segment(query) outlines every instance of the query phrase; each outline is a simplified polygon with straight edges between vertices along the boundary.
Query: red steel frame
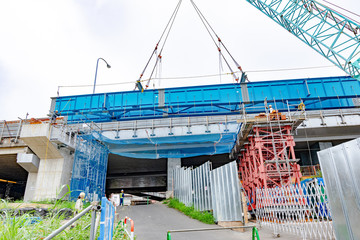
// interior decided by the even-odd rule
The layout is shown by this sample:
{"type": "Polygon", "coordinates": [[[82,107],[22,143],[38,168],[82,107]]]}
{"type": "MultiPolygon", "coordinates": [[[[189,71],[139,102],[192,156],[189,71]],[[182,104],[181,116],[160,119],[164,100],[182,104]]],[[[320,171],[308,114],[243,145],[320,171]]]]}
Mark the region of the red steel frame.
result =
{"type": "Polygon", "coordinates": [[[296,162],[294,148],[295,144],[292,132],[292,125],[285,125],[281,126],[276,124],[272,127],[270,122],[270,124],[266,126],[253,126],[253,135],[248,138],[248,143],[244,146],[245,150],[239,157],[240,161],[239,168],[244,189],[246,192],[253,207],[255,209],[256,197],[256,188],[271,188],[285,186],[289,185],[293,183],[300,185],[300,180],[301,176],[300,167],[296,162]]]}

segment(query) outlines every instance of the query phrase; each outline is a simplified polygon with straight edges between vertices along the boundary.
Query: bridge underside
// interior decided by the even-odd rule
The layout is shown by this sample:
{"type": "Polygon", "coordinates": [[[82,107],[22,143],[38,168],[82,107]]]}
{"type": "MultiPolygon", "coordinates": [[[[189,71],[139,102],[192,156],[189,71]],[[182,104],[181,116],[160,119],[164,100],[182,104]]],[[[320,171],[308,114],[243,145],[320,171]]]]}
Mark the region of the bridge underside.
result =
{"type": "Polygon", "coordinates": [[[23,153],[29,151],[27,147],[21,142],[17,144],[11,143],[8,139],[1,142],[0,149],[0,198],[11,197],[9,198],[19,199],[23,197],[25,190],[26,183],[28,176],[28,172],[22,167],[17,163],[17,159],[18,153],[23,153]]]}
{"type": "MultiPolygon", "coordinates": [[[[163,158],[157,159],[144,159],[124,157],[114,154],[109,154],[107,177],[107,184],[106,188],[107,192],[118,192],[123,189],[125,192],[137,194],[144,192],[149,192],[166,191],[168,186],[167,185],[168,159],[163,158]]],[[[180,160],[181,166],[191,167],[194,166],[198,166],[208,161],[212,161],[212,167],[215,168],[222,166],[230,161],[228,154],[217,154],[219,155],[199,156],[195,157],[183,158],[180,160]]]]}

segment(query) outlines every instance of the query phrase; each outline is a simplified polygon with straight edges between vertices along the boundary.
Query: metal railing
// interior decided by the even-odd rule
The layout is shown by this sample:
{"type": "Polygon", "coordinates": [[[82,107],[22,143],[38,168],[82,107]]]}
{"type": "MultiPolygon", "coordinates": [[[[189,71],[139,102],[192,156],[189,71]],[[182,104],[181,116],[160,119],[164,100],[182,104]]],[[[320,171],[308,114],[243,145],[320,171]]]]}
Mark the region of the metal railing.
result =
{"type": "Polygon", "coordinates": [[[101,207],[99,206],[97,202],[93,202],[93,203],[81,212],[67,222],[59,228],[54,231],[48,236],[43,240],[49,240],[53,238],[59,234],[78,220],[89,212],[92,211],[92,217],[90,233],[90,240],[94,240],[95,238],[96,231],[95,226],[95,212],[101,210],[101,207]]]}
{"type": "Polygon", "coordinates": [[[193,229],[189,229],[171,230],[167,231],[167,240],[171,240],[171,233],[191,232],[204,231],[214,231],[218,230],[237,229],[242,229],[251,228],[252,230],[252,240],[256,240],[254,239],[260,240],[258,231],[256,227],[254,226],[236,226],[234,227],[225,227],[207,228],[193,229]]]}
{"type": "Polygon", "coordinates": [[[115,218],[115,207],[112,202],[107,199],[106,197],[102,197],[101,203],[101,207],[102,211],[101,210],[100,229],[100,233],[99,240],[105,240],[112,239],[113,235],[114,224],[115,218]]]}

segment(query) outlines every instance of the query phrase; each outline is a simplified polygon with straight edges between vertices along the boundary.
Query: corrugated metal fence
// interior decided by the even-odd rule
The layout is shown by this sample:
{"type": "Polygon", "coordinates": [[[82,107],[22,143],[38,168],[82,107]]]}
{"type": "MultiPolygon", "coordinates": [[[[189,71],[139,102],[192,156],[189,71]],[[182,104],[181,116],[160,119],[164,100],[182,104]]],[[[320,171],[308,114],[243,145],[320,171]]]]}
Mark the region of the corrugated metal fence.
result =
{"type": "Polygon", "coordinates": [[[195,209],[201,211],[212,210],[216,221],[243,221],[243,215],[240,190],[240,182],[238,176],[238,171],[236,162],[234,161],[212,171],[211,162],[207,162],[200,166],[194,169],[190,168],[178,168],[173,170],[174,185],[173,189],[174,193],[174,197],[187,206],[193,205],[195,209]]]}
{"type": "Polygon", "coordinates": [[[213,210],[213,215],[217,221],[243,221],[240,187],[240,182],[238,176],[238,170],[237,165],[235,161],[234,161],[221,167],[211,171],[211,189],[216,194],[212,194],[213,210]]]}
{"type": "Polygon", "coordinates": [[[334,147],[320,151],[318,155],[325,183],[327,188],[328,196],[336,237],[338,239],[360,239],[360,229],[359,227],[360,211],[360,138],[359,138],[334,147]]]}
{"type": "Polygon", "coordinates": [[[197,210],[201,211],[210,210],[212,209],[211,200],[210,178],[211,164],[211,162],[207,162],[202,165],[196,168],[192,171],[192,178],[193,200],[194,208],[197,210]]]}
{"type": "Polygon", "coordinates": [[[181,168],[174,169],[173,173],[174,197],[178,199],[179,199],[179,201],[183,203],[187,206],[191,206],[193,202],[192,199],[192,177],[191,173],[192,169],[190,168],[183,168],[185,167],[181,168]]]}

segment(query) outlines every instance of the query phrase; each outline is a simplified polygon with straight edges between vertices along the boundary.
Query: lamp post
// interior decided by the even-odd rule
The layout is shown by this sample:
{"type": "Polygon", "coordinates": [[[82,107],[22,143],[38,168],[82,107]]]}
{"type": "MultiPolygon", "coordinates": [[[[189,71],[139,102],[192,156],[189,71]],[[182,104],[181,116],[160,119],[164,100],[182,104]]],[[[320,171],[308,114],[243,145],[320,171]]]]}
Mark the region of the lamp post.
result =
{"type": "Polygon", "coordinates": [[[102,58],[98,58],[97,61],[96,68],[95,77],[93,91],[93,95],[95,93],[95,89],[97,76],[98,64],[100,59],[104,61],[107,65],[107,68],[111,68],[111,67],[107,62],[106,60],[102,58]]]}

